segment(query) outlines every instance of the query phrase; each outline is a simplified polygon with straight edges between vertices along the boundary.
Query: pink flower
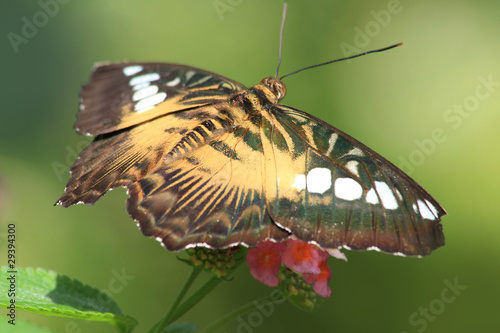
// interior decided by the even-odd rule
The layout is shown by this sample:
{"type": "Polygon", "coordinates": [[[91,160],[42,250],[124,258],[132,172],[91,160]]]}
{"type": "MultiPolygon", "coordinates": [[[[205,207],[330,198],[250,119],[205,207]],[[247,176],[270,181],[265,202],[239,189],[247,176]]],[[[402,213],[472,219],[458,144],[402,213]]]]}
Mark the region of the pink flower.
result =
{"type": "Polygon", "coordinates": [[[265,241],[258,244],[256,248],[249,249],[246,257],[248,266],[250,267],[250,271],[255,279],[271,287],[274,287],[278,285],[279,281],[277,274],[281,265],[281,251],[286,247],[285,243],[277,243],[270,241],[265,241]]]}
{"type": "Polygon", "coordinates": [[[282,252],[283,263],[288,267],[300,273],[308,273],[319,274],[321,271],[319,264],[322,257],[325,257],[320,252],[320,251],[325,253],[328,259],[328,253],[320,250],[316,247],[308,243],[298,240],[290,239],[286,241],[287,245],[286,249],[282,252]]]}
{"type": "Polygon", "coordinates": [[[290,239],[283,242],[277,243],[270,241],[265,241],[258,244],[256,248],[249,249],[247,255],[247,263],[250,268],[251,273],[255,279],[269,286],[273,287],[278,285],[280,281],[277,275],[282,263],[297,274],[302,275],[302,277],[307,284],[313,284],[313,289],[319,296],[327,298],[331,295],[331,290],[328,285],[331,278],[331,271],[327,263],[328,259],[330,255],[338,259],[342,259],[347,261],[345,255],[336,249],[332,249],[324,250],[315,245],[295,239],[290,239]]]}
{"type": "Polygon", "coordinates": [[[347,262],[348,261],[344,253],[341,252],[337,249],[328,249],[327,251],[329,255],[335,257],[337,259],[343,260],[347,262]]]}
{"type": "Polygon", "coordinates": [[[306,282],[310,284],[314,283],[314,288],[313,286],[315,292],[322,297],[327,298],[331,295],[331,290],[328,285],[331,277],[331,270],[328,265],[327,262],[328,257],[319,264],[321,271],[319,274],[303,273],[303,277],[306,282]]]}

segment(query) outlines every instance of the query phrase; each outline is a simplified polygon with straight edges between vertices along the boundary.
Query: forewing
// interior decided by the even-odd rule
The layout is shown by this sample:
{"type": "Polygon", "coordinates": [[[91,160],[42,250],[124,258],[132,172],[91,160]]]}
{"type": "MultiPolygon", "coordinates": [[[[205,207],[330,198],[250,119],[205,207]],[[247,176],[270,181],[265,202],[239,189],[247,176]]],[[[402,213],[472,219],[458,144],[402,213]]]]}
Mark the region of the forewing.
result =
{"type": "Polygon", "coordinates": [[[444,209],[419,185],[394,165],[366,146],[330,125],[299,110],[280,105],[271,112],[272,130],[267,134],[273,145],[272,150],[264,151],[265,155],[274,153],[278,178],[279,195],[269,200],[269,208],[275,222],[288,230],[299,239],[316,243],[325,248],[345,247],[356,250],[373,249],[391,253],[410,255],[425,255],[445,244],[440,219],[445,213],[444,209]]]}
{"type": "Polygon", "coordinates": [[[176,156],[181,156],[183,151],[180,147],[185,147],[186,143],[204,139],[200,133],[205,133],[209,130],[218,130],[213,120],[218,117],[218,110],[211,106],[207,106],[181,112],[170,114],[133,127],[129,129],[98,136],[88,147],[83,150],[70,170],[71,176],[64,193],[57,203],[66,207],[78,203],[93,204],[110,189],[120,186],[130,186],[163,165],[168,157],[172,158],[172,153],[176,156]]]}
{"type": "Polygon", "coordinates": [[[80,95],[80,111],[77,116],[75,127],[79,134],[98,135],[112,132],[139,124],[169,113],[216,103],[225,100],[231,95],[244,88],[241,84],[216,74],[196,68],[176,64],[162,63],[129,63],[100,64],[95,67],[89,82],[82,89],[80,95]]]}

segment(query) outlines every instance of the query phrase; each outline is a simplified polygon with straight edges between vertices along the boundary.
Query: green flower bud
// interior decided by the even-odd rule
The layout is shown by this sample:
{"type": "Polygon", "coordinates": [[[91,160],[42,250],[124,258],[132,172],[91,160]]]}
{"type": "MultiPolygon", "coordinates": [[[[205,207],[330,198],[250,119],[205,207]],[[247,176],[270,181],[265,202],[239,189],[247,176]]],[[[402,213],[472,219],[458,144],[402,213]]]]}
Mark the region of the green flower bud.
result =
{"type": "Polygon", "coordinates": [[[213,273],[218,277],[225,277],[231,272],[244,260],[246,251],[237,246],[226,249],[211,249],[203,247],[188,248],[186,251],[189,256],[189,260],[180,259],[196,267],[201,266],[205,271],[213,273]]]}

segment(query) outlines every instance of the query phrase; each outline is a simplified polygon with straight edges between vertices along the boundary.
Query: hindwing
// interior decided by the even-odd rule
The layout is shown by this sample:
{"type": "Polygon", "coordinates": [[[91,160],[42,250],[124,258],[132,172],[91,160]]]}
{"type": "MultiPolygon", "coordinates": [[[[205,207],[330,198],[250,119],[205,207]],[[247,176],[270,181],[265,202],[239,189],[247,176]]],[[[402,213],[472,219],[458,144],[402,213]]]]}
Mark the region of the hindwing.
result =
{"type": "Polygon", "coordinates": [[[337,248],[341,246],[356,250],[376,249],[386,252],[410,255],[425,255],[445,244],[440,218],[446,211],[418,184],[390,162],[363,144],[332,126],[302,111],[278,104],[269,114],[272,126],[269,139],[274,145],[264,154],[275,154],[278,193],[276,198],[269,198],[269,209],[274,221],[301,240],[314,242],[325,248],[337,248]]]}
{"type": "Polygon", "coordinates": [[[270,194],[266,186],[267,177],[275,177],[274,170],[268,171],[268,157],[264,152],[261,140],[262,128],[257,124],[262,120],[258,114],[252,119],[246,119],[239,123],[224,123],[213,119],[213,123],[224,124],[219,131],[215,131],[202,143],[186,142],[187,148],[182,147],[183,155],[173,159],[144,178],[130,186],[127,208],[131,216],[138,221],[143,233],[162,241],[169,250],[176,250],[193,246],[208,246],[214,248],[223,248],[238,244],[253,246],[269,238],[278,241],[289,237],[289,233],[275,224],[269,212],[267,201],[270,194]]]}

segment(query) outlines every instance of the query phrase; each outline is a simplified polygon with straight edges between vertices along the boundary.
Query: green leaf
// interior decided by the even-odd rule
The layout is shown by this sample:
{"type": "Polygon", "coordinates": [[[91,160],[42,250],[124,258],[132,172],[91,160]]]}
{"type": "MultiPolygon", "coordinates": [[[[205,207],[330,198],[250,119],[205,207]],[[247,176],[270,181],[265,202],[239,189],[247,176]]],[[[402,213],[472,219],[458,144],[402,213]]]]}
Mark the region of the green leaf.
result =
{"type": "Polygon", "coordinates": [[[196,331],[197,327],[195,324],[188,322],[184,323],[175,323],[170,325],[163,330],[163,333],[192,333],[196,331]]]}
{"type": "Polygon", "coordinates": [[[121,332],[131,332],[138,323],[135,319],[122,313],[116,302],[105,293],[97,289],[84,284],[79,281],[42,268],[17,268],[15,273],[10,273],[8,267],[2,265],[1,269],[0,290],[6,291],[0,294],[0,306],[8,310],[12,299],[15,299],[15,306],[16,312],[20,309],[46,315],[82,319],[94,321],[106,321],[113,325],[121,332]],[[9,295],[11,289],[15,296],[9,295]]]}

